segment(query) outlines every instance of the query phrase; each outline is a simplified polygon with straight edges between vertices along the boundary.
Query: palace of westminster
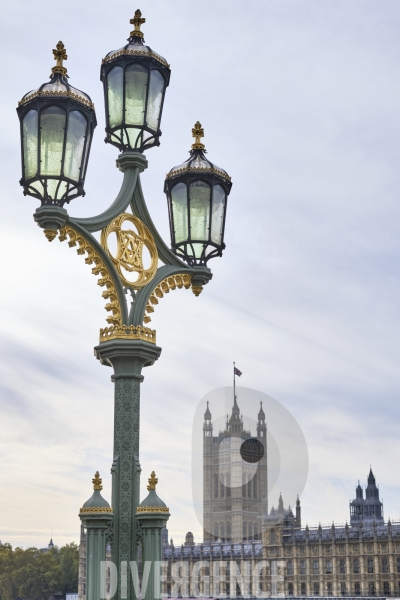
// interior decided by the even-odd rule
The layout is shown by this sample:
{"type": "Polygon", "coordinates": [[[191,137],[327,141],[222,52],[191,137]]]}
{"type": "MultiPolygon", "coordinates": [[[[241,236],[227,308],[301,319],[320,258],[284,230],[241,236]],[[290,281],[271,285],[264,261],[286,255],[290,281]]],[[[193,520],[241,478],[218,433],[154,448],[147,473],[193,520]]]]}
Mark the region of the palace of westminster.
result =
{"type": "MultiPolygon", "coordinates": [[[[277,508],[268,510],[268,480],[267,476],[266,419],[261,405],[258,415],[256,436],[245,430],[235,396],[231,417],[227,419],[225,431],[213,436],[212,416],[207,402],[203,428],[203,543],[195,544],[191,533],[186,534],[185,545],[175,547],[172,540],[168,542],[168,531],[163,529],[163,596],[179,598],[183,597],[229,598],[338,596],[400,597],[400,522],[384,522],[383,507],[372,469],[369,473],[365,494],[359,483],[356,489],[356,497],[350,504],[350,523],[343,526],[315,527],[302,527],[300,499],[296,501],[295,511],[285,507],[281,495],[277,508]],[[229,456],[238,455],[238,447],[244,460],[229,464],[229,456]],[[243,444],[248,454],[242,452],[243,444]],[[265,451],[257,452],[261,446],[265,451]]],[[[80,551],[79,600],[85,599],[85,573],[86,539],[82,529],[80,551]]]]}

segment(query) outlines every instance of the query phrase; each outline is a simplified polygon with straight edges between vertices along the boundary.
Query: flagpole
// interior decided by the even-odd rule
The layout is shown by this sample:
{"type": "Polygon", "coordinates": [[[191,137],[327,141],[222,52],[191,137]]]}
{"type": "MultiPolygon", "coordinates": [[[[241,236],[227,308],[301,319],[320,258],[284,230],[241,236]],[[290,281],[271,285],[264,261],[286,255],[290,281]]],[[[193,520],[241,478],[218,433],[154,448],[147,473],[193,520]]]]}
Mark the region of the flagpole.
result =
{"type": "Polygon", "coordinates": [[[234,370],[234,403],[236,398],[235,387],[235,362],[233,362],[234,370]]]}

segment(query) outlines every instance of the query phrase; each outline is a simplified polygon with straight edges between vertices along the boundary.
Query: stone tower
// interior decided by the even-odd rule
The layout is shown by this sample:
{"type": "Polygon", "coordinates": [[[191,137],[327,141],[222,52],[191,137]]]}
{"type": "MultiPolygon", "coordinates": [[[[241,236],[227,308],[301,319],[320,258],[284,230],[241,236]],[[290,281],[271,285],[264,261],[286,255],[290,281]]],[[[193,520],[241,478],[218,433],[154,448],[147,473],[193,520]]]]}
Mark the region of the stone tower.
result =
{"type": "Polygon", "coordinates": [[[240,542],[261,539],[261,525],[262,515],[268,513],[267,450],[267,431],[262,403],[258,415],[256,437],[252,437],[251,432],[244,429],[243,420],[235,395],[231,416],[227,415],[226,429],[213,437],[212,416],[208,404],[204,415],[203,434],[203,531],[204,541],[240,542]],[[247,448],[263,448],[263,457],[255,462],[243,460],[242,455],[252,459],[250,451],[250,457],[241,451],[242,445],[247,440],[247,448]]]}
{"type": "Polygon", "coordinates": [[[366,523],[375,521],[383,523],[383,505],[379,497],[379,490],[376,484],[375,478],[371,469],[370,469],[367,486],[365,490],[365,499],[363,494],[363,490],[359,482],[356,491],[356,497],[350,504],[350,521],[353,526],[359,523],[366,523]]]}

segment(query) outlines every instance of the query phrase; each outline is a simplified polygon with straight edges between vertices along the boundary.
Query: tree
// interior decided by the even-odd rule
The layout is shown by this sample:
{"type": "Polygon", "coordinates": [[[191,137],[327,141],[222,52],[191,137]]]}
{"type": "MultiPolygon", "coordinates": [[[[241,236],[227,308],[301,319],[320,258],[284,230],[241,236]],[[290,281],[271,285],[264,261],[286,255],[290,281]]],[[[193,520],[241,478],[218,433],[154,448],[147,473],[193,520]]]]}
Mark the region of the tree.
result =
{"type": "Polygon", "coordinates": [[[0,600],[47,600],[51,595],[61,591],[65,593],[77,591],[78,585],[79,550],[77,545],[73,543],[60,548],[55,548],[45,551],[34,548],[23,549],[19,548],[12,549],[10,544],[0,545],[0,600]]]}

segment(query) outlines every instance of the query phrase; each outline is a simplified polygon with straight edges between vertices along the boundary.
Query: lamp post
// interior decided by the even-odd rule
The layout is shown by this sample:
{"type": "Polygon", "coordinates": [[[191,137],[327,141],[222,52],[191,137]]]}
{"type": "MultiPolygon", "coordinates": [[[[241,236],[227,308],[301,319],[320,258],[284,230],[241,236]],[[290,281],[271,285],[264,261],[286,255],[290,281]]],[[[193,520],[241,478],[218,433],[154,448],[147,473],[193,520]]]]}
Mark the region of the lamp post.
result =
{"type": "MultiPolygon", "coordinates": [[[[33,216],[49,240],[68,241],[92,268],[106,300],[108,326],[101,329],[99,343],[95,348],[95,355],[102,365],[113,367],[114,397],[114,437],[112,473],[112,520],[108,519],[113,561],[119,573],[117,598],[134,599],[132,581],[121,582],[121,566],[136,560],[138,539],[143,539],[145,557],[159,560],[159,552],[146,547],[151,519],[140,504],[139,495],[140,466],[139,449],[140,384],[143,380],[142,368],[153,364],[160,357],[161,349],[156,343],[156,331],[147,326],[157,304],[171,289],[190,288],[197,297],[213,276],[206,261],[222,254],[226,209],[231,183],[228,174],[206,159],[201,125],[197,122],[192,132],[195,139],[187,162],[169,171],[165,184],[171,228],[171,250],[158,233],[147,210],[140,183],[140,175],[148,166],[143,150],[159,144],[162,109],[170,75],[169,63],[144,43],[141,26],[144,22],[140,11],[136,11],[128,44],[106,56],[101,66],[101,77],[104,87],[106,118],[106,141],[120,149],[116,167],[123,173],[122,187],[114,202],[101,214],[88,218],[73,218],[64,207],[71,199],[84,194],[84,181],[96,119],[93,105],[88,95],[70,86],[63,62],[68,57],[61,41],[53,51],[56,62],[49,82],[23,97],[17,109],[21,125],[22,171],[21,184],[25,193],[41,200],[41,205],[33,216]],[[116,251],[109,242],[110,236],[117,240],[116,251]],[[101,230],[100,244],[92,235],[101,230]],[[126,293],[130,293],[130,309],[126,300],[126,293]],[[144,265],[143,256],[147,252],[148,264],[144,265]]],[[[87,600],[100,600],[96,596],[98,585],[88,586],[87,600]]],[[[98,528],[98,519],[92,522],[85,512],[83,521],[98,528]]],[[[87,579],[93,582],[92,573],[87,573],[87,579]]]]}

